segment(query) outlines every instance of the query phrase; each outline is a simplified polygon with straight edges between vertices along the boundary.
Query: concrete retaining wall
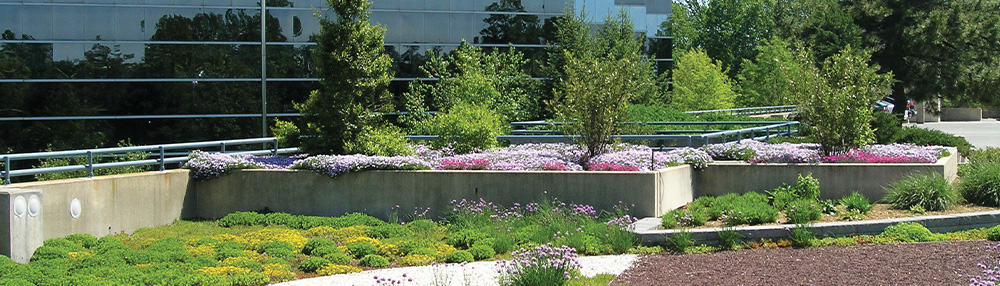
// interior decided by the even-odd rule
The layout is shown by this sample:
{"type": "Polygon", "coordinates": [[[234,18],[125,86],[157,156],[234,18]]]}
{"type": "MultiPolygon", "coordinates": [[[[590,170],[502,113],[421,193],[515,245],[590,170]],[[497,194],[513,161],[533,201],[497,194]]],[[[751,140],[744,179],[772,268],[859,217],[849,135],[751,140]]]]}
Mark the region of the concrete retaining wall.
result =
{"type": "Polygon", "coordinates": [[[845,163],[829,164],[753,164],[742,162],[727,161],[710,164],[708,168],[693,172],[695,197],[707,195],[722,195],[730,193],[743,193],[751,191],[761,192],[779,187],[783,184],[793,185],[800,174],[804,176],[810,174],[820,182],[822,198],[837,199],[857,191],[875,202],[885,196],[884,187],[912,173],[921,172],[933,172],[941,174],[950,180],[957,178],[958,151],[949,147],[950,156],[940,159],[934,164],[849,164],[845,163]]]}
{"type": "Polygon", "coordinates": [[[981,121],[983,117],[983,110],[980,108],[942,108],[940,117],[941,121],[981,121]]]}
{"type": "Polygon", "coordinates": [[[169,224],[181,218],[191,202],[187,193],[189,177],[187,170],[173,170],[161,172],[152,172],[39,182],[23,183],[0,187],[0,210],[6,217],[0,217],[0,223],[8,222],[0,227],[0,254],[11,256],[27,250],[27,257],[19,262],[26,262],[30,255],[45,239],[61,237],[77,233],[88,233],[99,237],[122,232],[129,233],[141,228],[169,224]],[[8,201],[12,203],[18,197],[26,197],[31,206],[31,196],[22,194],[26,192],[37,194],[37,216],[17,216],[14,207],[4,203],[8,201]],[[19,238],[14,228],[38,231],[39,235],[30,234],[19,238]],[[3,228],[12,233],[5,235],[3,228]]]}
{"type": "Polygon", "coordinates": [[[679,166],[652,172],[570,172],[548,171],[526,172],[486,171],[371,171],[343,174],[333,178],[316,172],[289,170],[239,170],[212,180],[193,182],[192,188],[196,203],[196,215],[205,218],[219,218],[235,211],[254,211],[266,208],[273,211],[307,215],[334,216],[350,212],[364,212],[386,220],[390,215],[390,209],[398,205],[401,214],[411,213],[416,208],[423,209],[429,207],[433,215],[447,209],[451,200],[480,199],[507,206],[517,203],[525,204],[545,198],[555,198],[567,203],[589,204],[598,209],[611,210],[619,201],[633,205],[632,212],[638,216],[659,216],[692,200],[691,167],[679,166]]]}

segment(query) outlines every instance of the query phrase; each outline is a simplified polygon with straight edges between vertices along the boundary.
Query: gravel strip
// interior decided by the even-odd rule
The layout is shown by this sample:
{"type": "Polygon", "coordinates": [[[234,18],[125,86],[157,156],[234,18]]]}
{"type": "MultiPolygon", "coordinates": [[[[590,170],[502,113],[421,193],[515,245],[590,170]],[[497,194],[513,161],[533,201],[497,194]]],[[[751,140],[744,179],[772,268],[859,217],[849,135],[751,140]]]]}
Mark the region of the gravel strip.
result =
{"type": "Polygon", "coordinates": [[[985,248],[998,243],[987,241],[946,242],[920,243],[796,249],[790,248],[729,251],[706,254],[679,255],[663,254],[643,256],[633,266],[616,279],[613,285],[968,285],[970,276],[980,275],[983,271],[976,264],[987,262],[990,257],[997,257],[999,253],[985,248]]]}
{"type": "MultiPolygon", "coordinates": [[[[464,265],[456,264],[446,264],[431,266],[409,267],[372,270],[359,273],[336,275],[305,279],[275,284],[281,286],[358,285],[379,285],[375,277],[388,278],[404,283],[392,285],[454,285],[458,286],[471,285],[483,285],[490,286],[497,285],[497,270],[495,261],[468,263],[464,265]]],[[[582,266],[581,274],[585,276],[592,276],[605,273],[619,275],[631,266],[637,259],[637,255],[617,255],[613,256],[591,256],[578,258],[582,266]]],[[[390,285],[386,283],[380,285],[390,285]]]]}

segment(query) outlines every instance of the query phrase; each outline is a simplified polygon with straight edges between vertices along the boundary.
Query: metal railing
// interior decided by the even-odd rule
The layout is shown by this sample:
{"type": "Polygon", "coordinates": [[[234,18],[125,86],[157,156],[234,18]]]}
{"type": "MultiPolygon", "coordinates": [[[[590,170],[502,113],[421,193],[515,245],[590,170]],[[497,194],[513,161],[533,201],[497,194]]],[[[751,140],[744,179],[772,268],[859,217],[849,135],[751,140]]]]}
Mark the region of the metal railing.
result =
{"type": "Polygon", "coordinates": [[[279,148],[277,139],[273,137],[262,138],[210,141],[141,146],[62,151],[9,154],[0,155],[0,161],[4,165],[2,173],[3,184],[11,184],[11,177],[26,176],[49,173],[87,170],[88,177],[93,177],[95,169],[100,169],[122,167],[158,165],[160,171],[166,170],[166,164],[187,162],[188,158],[188,151],[200,148],[210,148],[222,153],[259,155],[268,154],[274,155],[299,152],[299,148],[279,148]],[[38,168],[12,169],[12,162],[24,160],[35,160],[55,158],[72,158],[75,157],[86,157],[87,164],[38,168]],[[100,163],[95,163],[95,158],[124,154],[130,152],[149,152],[149,159],[131,161],[100,163]],[[235,151],[226,151],[227,147],[242,146],[259,145],[259,149],[235,151]]]}
{"type": "MultiPolygon", "coordinates": [[[[668,125],[760,125],[760,126],[731,130],[672,130],[668,132],[675,132],[699,133],[697,134],[675,135],[667,134],[645,135],[614,135],[613,138],[625,141],[646,141],[662,149],[671,149],[679,147],[698,147],[710,144],[733,143],[746,139],[761,140],[767,140],[775,137],[790,136],[798,133],[799,121],[778,122],[746,121],[744,122],[668,122],[630,123],[631,124],[668,125]]],[[[504,136],[498,136],[497,140],[506,140],[513,144],[528,143],[568,143],[581,138],[575,135],[560,135],[556,130],[524,130],[520,134],[514,133],[504,136]],[[545,134],[528,134],[528,132],[539,132],[545,134]]],[[[511,123],[517,126],[528,126],[561,125],[566,123],[557,122],[555,123],[534,121],[532,122],[519,122],[511,123]]],[[[420,141],[439,139],[437,135],[412,135],[405,138],[420,141]]]]}
{"type": "Polygon", "coordinates": [[[698,115],[703,114],[718,113],[730,115],[752,115],[767,114],[778,113],[795,112],[797,107],[794,105],[785,105],[781,106],[752,107],[744,108],[725,109],[717,110],[712,110],[690,111],[684,113],[698,115]]]}

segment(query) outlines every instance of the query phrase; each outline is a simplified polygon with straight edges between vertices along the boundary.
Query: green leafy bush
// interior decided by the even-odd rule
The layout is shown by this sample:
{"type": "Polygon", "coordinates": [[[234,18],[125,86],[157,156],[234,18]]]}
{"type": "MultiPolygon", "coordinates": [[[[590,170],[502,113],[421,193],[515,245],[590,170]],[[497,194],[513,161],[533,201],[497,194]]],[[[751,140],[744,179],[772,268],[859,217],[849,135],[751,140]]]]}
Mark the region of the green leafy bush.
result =
{"type": "Polygon", "coordinates": [[[712,60],[704,51],[698,49],[692,49],[680,55],[677,59],[677,66],[673,73],[673,95],[671,99],[672,105],[681,110],[687,111],[692,110],[726,109],[734,107],[734,102],[737,96],[733,89],[734,82],[726,75],[727,71],[720,62],[712,60]]]}
{"type": "Polygon", "coordinates": [[[267,222],[265,215],[260,214],[256,212],[235,212],[227,215],[220,219],[216,221],[218,225],[223,227],[242,226],[253,226],[262,225],[267,222]]]}
{"type": "Polygon", "coordinates": [[[320,269],[330,264],[330,261],[323,258],[317,257],[307,257],[299,264],[298,268],[302,271],[307,273],[311,273],[316,272],[316,270],[320,269]]]}
{"type": "Polygon", "coordinates": [[[306,242],[301,250],[302,254],[308,255],[312,255],[312,252],[316,249],[323,247],[332,247],[336,248],[337,244],[331,240],[324,238],[312,238],[306,242]]]}
{"type": "Polygon", "coordinates": [[[737,76],[739,93],[736,98],[740,106],[748,107],[786,105],[794,104],[795,99],[802,96],[795,92],[802,92],[793,88],[793,82],[798,81],[800,77],[807,76],[802,74],[807,71],[800,65],[812,63],[802,63],[797,60],[790,44],[778,38],[773,38],[756,47],[758,52],[753,62],[744,59],[742,69],[737,76]]]}
{"type": "Polygon", "coordinates": [[[265,243],[258,246],[257,252],[266,254],[269,256],[277,257],[281,258],[286,257],[290,257],[294,256],[295,248],[292,244],[284,241],[272,241],[265,243]]]}
{"type": "Polygon", "coordinates": [[[902,123],[898,115],[892,113],[882,112],[874,112],[872,120],[870,122],[871,128],[874,132],[875,138],[875,143],[880,144],[889,144],[896,143],[902,135],[903,130],[902,123]]]}
{"type": "Polygon", "coordinates": [[[329,261],[330,263],[338,265],[349,265],[352,259],[347,255],[341,252],[334,252],[322,256],[322,259],[323,258],[329,261]]]}
{"type": "Polygon", "coordinates": [[[689,232],[683,231],[678,232],[674,232],[667,240],[667,247],[675,252],[683,253],[685,250],[694,245],[694,240],[689,232]]]}
{"type": "Polygon", "coordinates": [[[488,235],[480,230],[472,229],[465,229],[455,232],[449,233],[446,239],[448,244],[453,245],[457,247],[464,248],[468,248],[476,244],[476,242],[482,239],[486,239],[488,235]]]}
{"type": "Polygon", "coordinates": [[[275,123],[273,127],[270,128],[271,133],[278,141],[279,146],[300,146],[301,142],[300,137],[301,133],[298,127],[292,122],[275,119],[275,123]]]}
{"type": "Polygon", "coordinates": [[[345,152],[351,154],[361,154],[377,156],[401,156],[412,155],[412,150],[408,147],[412,142],[408,139],[404,137],[405,133],[398,127],[388,124],[384,124],[379,126],[365,126],[355,141],[345,143],[345,152]]]}
{"type": "Polygon", "coordinates": [[[72,234],[64,238],[75,243],[76,244],[88,249],[92,248],[97,242],[97,238],[89,234],[82,233],[80,234],[72,234]]]}
{"type": "Polygon", "coordinates": [[[817,179],[813,178],[811,173],[804,177],[800,173],[792,190],[795,196],[800,199],[805,199],[818,200],[820,196],[820,183],[817,179]]]}
{"type": "Polygon", "coordinates": [[[973,147],[965,138],[946,133],[942,131],[927,129],[916,127],[906,127],[908,128],[903,128],[896,143],[908,143],[920,146],[930,146],[932,145],[956,147],[961,155],[969,154],[973,147]]]}
{"type": "Polygon", "coordinates": [[[439,139],[431,142],[433,147],[438,148],[449,147],[458,153],[468,153],[477,149],[489,149],[499,146],[499,142],[496,137],[508,133],[509,125],[504,122],[500,116],[486,107],[469,103],[463,103],[454,106],[445,113],[440,113],[419,125],[416,132],[428,135],[438,135],[439,139]]]}
{"type": "Polygon", "coordinates": [[[928,174],[911,174],[889,185],[886,189],[887,193],[884,201],[891,204],[897,209],[909,209],[914,206],[919,206],[928,211],[932,211],[947,210],[954,204],[958,197],[952,187],[942,175],[935,173],[928,174]]]}
{"type": "Polygon", "coordinates": [[[815,200],[799,199],[790,203],[786,211],[786,215],[790,223],[797,224],[803,224],[818,220],[821,218],[822,214],[820,208],[815,200]]]}
{"type": "Polygon", "coordinates": [[[493,258],[496,254],[494,250],[491,246],[485,245],[478,245],[469,249],[468,252],[473,256],[475,260],[484,260],[493,258]]]}
{"type": "Polygon", "coordinates": [[[987,239],[991,240],[992,241],[1000,241],[1000,225],[989,228],[987,231],[987,239]]]}
{"type": "Polygon", "coordinates": [[[663,215],[661,219],[663,228],[674,228],[678,226],[689,227],[705,225],[708,217],[703,211],[693,211],[681,209],[676,209],[663,215]]]}
{"type": "Polygon", "coordinates": [[[886,228],[881,235],[898,240],[902,242],[919,242],[936,241],[935,237],[933,233],[921,224],[914,222],[909,222],[907,223],[901,223],[887,227],[886,228]]]}
{"type": "Polygon", "coordinates": [[[338,253],[343,254],[343,252],[338,248],[334,245],[325,245],[314,249],[309,255],[314,256],[321,257],[325,257],[328,255],[338,253]]]}
{"type": "Polygon", "coordinates": [[[840,201],[840,203],[845,206],[846,209],[856,211],[861,214],[866,214],[873,208],[869,201],[865,196],[860,194],[856,192],[851,193],[853,194],[843,197],[840,201]]]}
{"type": "Polygon", "coordinates": [[[390,265],[389,261],[386,257],[379,255],[375,254],[371,254],[365,256],[359,260],[358,264],[359,266],[376,267],[385,267],[390,265]]]}
{"type": "Polygon", "coordinates": [[[961,181],[958,187],[965,200],[976,205],[996,207],[1000,205],[1000,160],[974,159],[967,166],[961,181]]]}
{"type": "Polygon", "coordinates": [[[716,198],[712,205],[708,211],[709,218],[722,220],[727,225],[731,226],[744,224],[748,224],[752,225],[775,222],[779,214],[778,210],[768,204],[768,199],[766,195],[754,192],[749,192],[743,195],[733,194],[729,194],[716,198]]]}
{"type": "Polygon", "coordinates": [[[471,262],[475,260],[473,255],[469,252],[464,250],[459,250],[451,253],[445,258],[446,262],[450,263],[471,262]]]}
{"type": "Polygon", "coordinates": [[[42,246],[36,249],[29,261],[53,259],[68,258],[69,256],[69,252],[81,252],[87,250],[81,246],[76,244],[71,241],[64,238],[57,238],[44,241],[42,246]]]}
{"type": "Polygon", "coordinates": [[[368,255],[374,254],[377,252],[377,248],[369,242],[365,241],[360,241],[352,243],[346,245],[348,252],[356,258],[361,258],[368,255]]]}
{"type": "Polygon", "coordinates": [[[735,231],[731,230],[724,230],[717,232],[720,242],[720,246],[724,249],[734,250],[741,242],[744,237],[743,235],[735,231]]]}
{"type": "Polygon", "coordinates": [[[406,237],[414,235],[413,231],[406,227],[398,224],[381,224],[383,225],[374,226],[367,228],[366,233],[369,237],[380,239],[402,237],[406,237]]]}
{"type": "Polygon", "coordinates": [[[786,186],[782,187],[779,187],[766,193],[770,196],[771,205],[780,210],[786,210],[789,204],[793,201],[797,199],[797,197],[791,187],[786,186]]]}

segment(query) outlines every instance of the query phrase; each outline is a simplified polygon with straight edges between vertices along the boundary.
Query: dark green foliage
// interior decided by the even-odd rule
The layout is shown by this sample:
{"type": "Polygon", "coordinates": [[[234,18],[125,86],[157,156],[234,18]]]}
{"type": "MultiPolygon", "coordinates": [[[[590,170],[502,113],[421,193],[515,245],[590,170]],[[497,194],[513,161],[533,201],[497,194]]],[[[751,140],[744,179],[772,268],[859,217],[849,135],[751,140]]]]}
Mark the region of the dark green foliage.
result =
{"type": "Polygon", "coordinates": [[[875,143],[880,144],[889,144],[896,143],[902,135],[903,131],[902,123],[897,114],[882,112],[874,112],[872,120],[870,122],[871,127],[875,134],[875,143]]]}
{"type": "Polygon", "coordinates": [[[97,242],[97,238],[89,234],[82,233],[80,234],[72,234],[64,238],[75,243],[85,248],[89,249],[93,247],[97,242]]]}
{"type": "Polygon", "coordinates": [[[908,223],[901,223],[887,227],[886,228],[881,235],[898,240],[902,242],[919,242],[936,241],[935,237],[933,233],[921,224],[914,222],[910,222],[908,223]]]}
{"type": "Polygon", "coordinates": [[[401,253],[405,255],[411,254],[411,252],[417,249],[434,247],[434,242],[430,240],[420,239],[422,240],[407,240],[400,242],[397,246],[401,253]]]}
{"type": "Polygon", "coordinates": [[[695,211],[680,209],[676,209],[663,215],[661,219],[663,228],[673,228],[679,226],[685,227],[700,226],[705,224],[708,218],[706,214],[702,211],[695,211]]]}
{"type": "Polygon", "coordinates": [[[485,260],[493,258],[496,254],[492,246],[486,245],[478,245],[470,248],[468,251],[476,260],[485,260]]]}
{"type": "Polygon", "coordinates": [[[783,186],[767,192],[768,196],[770,197],[771,205],[780,210],[786,210],[790,203],[799,198],[794,194],[793,187],[783,186]]]}
{"type": "Polygon", "coordinates": [[[120,240],[112,236],[106,236],[98,239],[94,245],[91,250],[96,254],[102,254],[110,251],[117,250],[131,250],[128,246],[124,245],[120,240]]]}
{"type": "Polygon", "coordinates": [[[495,252],[496,253],[508,253],[515,250],[516,244],[513,238],[509,235],[505,234],[500,234],[502,235],[495,236],[491,245],[495,252]]]}
{"type": "MultiPolygon", "coordinates": [[[[98,156],[93,157],[93,163],[109,163],[133,161],[143,160],[148,158],[150,154],[147,152],[138,151],[125,154],[112,154],[108,157],[98,156]]],[[[86,157],[61,158],[54,158],[42,159],[37,168],[55,167],[75,165],[86,165],[88,162],[86,157]]],[[[150,166],[130,166],[126,167],[102,168],[93,170],[95,176],[99,176],[145,172],[150,170],[150,166]]],[[[85,170],[74,171],[36,174],[34,176],[36,180],[41,181],[57,180],[62,179],[87,177],[89,173],[85,170]]],[[[120,147],[132,147],[134,146],[126,141],[120,141],[117,146],[120,147]]],[[[52,151],[51,145],[46,151],[52,151]]]]}
{"type": "Polygon", "coordinates": [[[752,225],[775,222],[778,217],[778,210],[768,204],[768,199],[766,195],[754,192],[749,192],[743,195],[735,194],[729,194],[716,198],[712,205],[708,208],[708,215],[710,219],[718,219],[723,220],[725,224],[731,226],[735,225],[748,224],[752,225]]]}
{"type": "Polygon", "coordinates": [[[68,258],[69,252],[81,252],[87,250],[71,241],[64,238],[56,238],[44,241],[41,247],[37,248],[30,259],[31,261],[64,258],[68,258]]]}
{"type": "Polygon", "coordinates": [[[920,146],[930,146],[932,145],[956,147],[961,155],[969,154],[973,146],[965,138],[960,137],[937,130],[933,130],[916,127],[906,127],[908,128],[903,128],[899,135],[898,143],[908,143],[920,146]]]}
{"type": "Polygon", "coordinates": [[[978,205],[995,207],[1000,205],[1000,153],[998,148],[991,148],[984,151],[979,151],[975,157],[970,157],[970,162],[965,168],[959,188],[966,201],[978,205]]]}
{"type": "MultiPolygon", "coordinates": [[[[375,254],[371,254],[365,256],[359,260],[358,264],[359,266],[376,267],[386,267],[390,265],[388,258],[380,255],[375,254]]],[[[471,259],[471,254],[470,257],[471,259]]]]}
{"type": "Polygon", "coordinates": [[[389,69],[392,64],[391,58],[384,51],[384,40],[385,28],[370,24],[368,20],[371,3],[367,1],[328,1],[331,8],[339,16],[331,19],[320,17],[320,32],[312,38],[317,44],[313,51],[316,73],[320,79],[321,89],[312,92],[305,102],[295,106],[303,115],[303,120],[309,124],[302,126],[298,126],[302,135],[302,147],[304,151],[314,154],[322,153],[343,154],[348,144],[356,142],[366,127],[379,125],[380,118],[372,117],[372,112],[385,111],[390,103],[388,86],[393,74],[389,69]]]}
{"type": "Polygon", "coordinates": [[[775,24],[773,16],[773,2],[763,0],[723,0],[705,1],[686,0],[674,2],[669,36],[674,36],[675,54],[694,48],[704,49],[711,58],[720,60],[730,71],[727,76],[734,78],[739,74],[743,63],[755,58],[758,52],[756,48],[763,42],[772,37],[775,24]]]}
{"type": "Polygon", "coordinates": [[[282,258],[283,257],[290,257],[294,255],[295,247],[291,244],[287,242],[283,241],[271,241],[258,246],[257,252],[266,254],[270,256],[282,258]]]}
{"type": "Polygon", "coordinates": [[[171,237],[158,240],[152,244],[148,246],[145,250],[149,251],[160,252],[175,252],[179,251],[181,252],[185,251],[184,244],[177,239],[171,237]]]}
{"type": "Polygon", "coordinates": [[[411,155],[412,151],[409,146],[412,142],[403,136],[407,135],[398,127],[388,124],[383,124],[378,126],[365,126],[355,142],[347,142],[345,146],[345,152],[352,154],[362,154],[376,156],[400,156],[411,155]]]}
{"type": "Polygon", "coordinates": [[[725,230],[717,232],[720,242],[720,246],[724,249],[734,250],[741,242],[744,237],[743,235],[737,232],[730,230],[725,230]]]}
{"type": "Polygon", "coordinates": [[[293,224],[297,217],[297,216],[285,213],[269,213],[264,215],[264,225],[286,225],[293,224]]]}
{"type": "Polygon", "coordinates": [[[667,238],[667,247],[675,252],[682,253],[688,248],[694,245],[694,240],[689,232],[683,231],[675,232],[667,238]]]}
{"type": "Polygon", "coordinates": [[[377,252],[377,248],[369,242],[361,241],[352,243],[345,245],[349,253],[356,258],[361,258],[367,255],[374,254],[377,252]]]}
{"type": "Polygon", "coordinates": [[[330,264],[330,261],[323,258],[317,257],[307,257],[299,264],[298,268],[304,272],[308,273],[312,273],[319,269],[320,269],[330,264]]]}
{"type": "Polygon", "coordinates": [[[815,200],[799,199],[790,203],[786,209],[786,215],[790,223],[797,224],[803,224],[818,220],[821,218],[822,214],[821,209],[815,200]]]}
{"type": "Polygon", "coordinates": [[[869,201],[865,196],[860,194],[854,191],[851,195],[846,196],[840,200],[840,203],[845,206],[846,210],[854,210],[862,214],[867,214],[871,210],[872,206],[869,201]]]}
{"type": "Polygon", "coordinates": [[[326,257],[327,255],[339,253],[342,254],[344,253],[338,248],[334,245],[325,245],[314,249],[310,255],[320,257],[326,257]]]}
{"type": "Polygon", "coordinates": [[[341,252],[333,252],[335,253],[330,253],[323,256],[322,257],[327,260],[331,262],[330,263],[338,265],[346,265],[350,263],[352,259],[347,255],[341,252]]]}
{"type": "Polygon", "coordinates": [[[324,238],[313,238],[308,240],[301,250],[302,254],[308,255],[312,255],[312,252],[316,249],[323,247],[328,247],[332,246],[332,247],[336,248],[337,244],[331,240],[324,238]]]}
{"type": "Polygon", "coordinates": [[[0,278],[0,285],[15,286],[35,286],[36,284],[30,282],[24,279],[18,278],[11,278],[3,277],[5,278],[0,278]]]}
{"type": "Polygon", "coordinates": [[[487,234],[478,230],[468,229],[457,231],[449,234],[446,238],[448,243],[457,247],[464,248],[468,248],[474,245],[479,240],[487,238],[487,234]]]}
{"type": "Polygon", "coordinates": [[[813,178],[811,173],[804,177],[799,174],[795,185],[792,189],[793,193],[796,198],[805,199],[817,200],[820,196],[820,184],[818,180],[813,178]]]}
{"type": "Polygon", "coordinates": [[[472,262],[475,260],[473,255],[469,252],[464,250],[458,250],[448,254],[445,260],[449,263],[472,262]]]}
{"type": "Polygon", "coordinates": [[[218,243],[219,241],[215,239],[208,237],[203,237],[205,238],[200,238],[191,243],[193,247],[194,246],[198,246],[212,244],[218,243]]]}
{"type": "Polygon", "coordinates": [[[805,225],[799,224],[794,227],[788,230],[788,239],[792,242],[793,246],[798,247],[807,247],[811,246],[816,237],[815,232],[809,227],[805,225]]]}
{"type": "Polygon", "coordinates": [[[924,174],[919,173],[909,175],[891,184],[886,188],[887,194],[883,200],[888,203],[892,204],[894,208],[907,210],[915,206],[919,206],[928,211],[948,210],[954,203],[959,198],[949,183],[941,174],[936,173],[924,174]]]}
{"type": "Polygon", "coordinates": [[[992,241],[1000,241],[1000,225],[989,228],[987,231],[987,239],[991,240],[992,241]]]}
{"type": "MultiPolygon", "coordinates": [[[[387,225],[386,222],[366,214],[360,213],[350,213],[335,217],[306,216],[298,215],[290,215],[279,213],[262,214],[255,212],[236,212],[227,215],[216,222],[222,227],[245,226],[256,226],[277,225],[282,222],[288,227],[296,229],[308,229],[320,226],[328,226],[334,228],[341,228],[358,225],[363,225],[373,227],[381,227],[387,225]]],[[[408,231],[395,227],[387,227],[384,229],[378,229],[373,231],[368,235],[379,235],[388,237],[405,236],[408,231]]]]}
{"type": "Polygon", "coordinates": [[[236,213],[231,213],[220,219],[216,221],[219,225],[223,227],[242,226],[252,226],[261,225],[266,223],[266,215],[262,215],[255,212],[234,212],[236,213]]]}

